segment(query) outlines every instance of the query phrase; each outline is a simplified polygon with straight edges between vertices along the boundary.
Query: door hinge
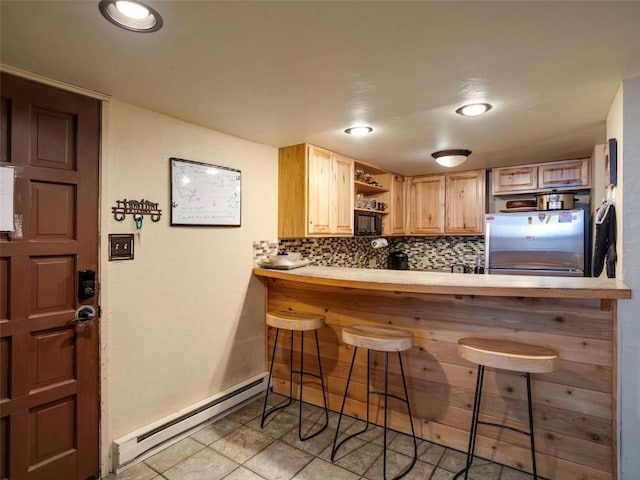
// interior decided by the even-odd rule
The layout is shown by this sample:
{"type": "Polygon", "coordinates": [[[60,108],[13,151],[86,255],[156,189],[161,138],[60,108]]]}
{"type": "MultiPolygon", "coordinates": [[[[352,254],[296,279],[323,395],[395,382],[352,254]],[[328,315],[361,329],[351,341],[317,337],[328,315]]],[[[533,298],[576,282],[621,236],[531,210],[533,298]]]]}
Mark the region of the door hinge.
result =
{"type": "Polygon", "coordinates": [[[100,318],[101,318],[102,310],[101,311],[101,307],[102,306],[98,305],[96,311],[97,317],[100,318]]]}

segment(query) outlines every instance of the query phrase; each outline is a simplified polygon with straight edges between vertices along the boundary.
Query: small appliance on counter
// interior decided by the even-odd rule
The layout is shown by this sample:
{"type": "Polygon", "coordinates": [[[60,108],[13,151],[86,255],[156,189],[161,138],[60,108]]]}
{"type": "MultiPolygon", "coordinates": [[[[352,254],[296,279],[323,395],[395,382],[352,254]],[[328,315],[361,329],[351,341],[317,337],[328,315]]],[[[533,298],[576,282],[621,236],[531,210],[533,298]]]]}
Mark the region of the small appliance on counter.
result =
{"type": "Polygon", "coordinates": [[[408,262],[408,256],[404,252],[398,251],[394,251],[389,254],[388,259],[388,269],[399,270],[408,270],[409,267],[408,262]]]}

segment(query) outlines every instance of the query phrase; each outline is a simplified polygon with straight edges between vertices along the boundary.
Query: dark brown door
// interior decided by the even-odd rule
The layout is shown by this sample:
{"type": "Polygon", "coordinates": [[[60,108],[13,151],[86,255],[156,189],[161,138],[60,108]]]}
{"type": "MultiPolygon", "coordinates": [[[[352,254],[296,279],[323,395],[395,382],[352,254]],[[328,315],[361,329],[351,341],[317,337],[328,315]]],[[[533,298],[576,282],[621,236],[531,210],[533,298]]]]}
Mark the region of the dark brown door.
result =
{"type": "Polygon", "coordinates": [[[0,232],[0,418],[0,478],[49,480],[86,479],[99,474],[98,430],[99,418],[98,378],[98,317],[86,323],[72,322],[80,305],[97,306],[97,294],[91,298],[79,299],[78,270],[98,270],[98,182],[100,117],[99,101],[3,74],[1,78],[1,166],[15,169],[14,207],[16,228],[13,233],[0,232]]]}

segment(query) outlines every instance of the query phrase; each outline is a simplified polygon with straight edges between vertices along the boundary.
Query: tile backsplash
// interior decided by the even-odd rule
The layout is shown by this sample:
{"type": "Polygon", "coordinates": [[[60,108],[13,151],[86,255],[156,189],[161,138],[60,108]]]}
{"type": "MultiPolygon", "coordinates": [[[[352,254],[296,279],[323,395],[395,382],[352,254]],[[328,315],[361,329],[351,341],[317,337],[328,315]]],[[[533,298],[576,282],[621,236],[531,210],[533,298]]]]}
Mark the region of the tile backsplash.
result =
{"type": "Polygon", "coordinates": [[[312,265],[387,269],[387,255],[393,251],[401,251],[409,256],[409,269],[449,270],[452,264],[459,263],[472,267],[476,265],[476,260],[479,256],[482,263],[484,258],[484,236],[443,236],[439,237],[385,237],[390,246],[376,249],[371,246],[372,237],[345,237],[280,239],[280,241],[253,241],[253,259],[255,264],[267,259],[266,255],[273,253],[277,247],[301,253],[302,257],[312,261],[312,265]]]}

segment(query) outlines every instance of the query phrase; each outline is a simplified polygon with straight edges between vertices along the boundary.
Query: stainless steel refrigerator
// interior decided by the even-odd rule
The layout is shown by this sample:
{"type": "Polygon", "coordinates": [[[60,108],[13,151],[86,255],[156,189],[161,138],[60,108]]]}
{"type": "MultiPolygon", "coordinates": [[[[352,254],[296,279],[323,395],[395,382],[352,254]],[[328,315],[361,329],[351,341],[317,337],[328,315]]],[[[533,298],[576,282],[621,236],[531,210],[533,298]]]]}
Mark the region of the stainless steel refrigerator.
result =
{"type": "Polygon", "coordinates": [[[584,210],[563,210],[559,211],[541,211],[485,214],[485,271],[492,274],[544,275],[561,276],[585,276],[587,255],[586,240],[588,238],[584,210]]]}

